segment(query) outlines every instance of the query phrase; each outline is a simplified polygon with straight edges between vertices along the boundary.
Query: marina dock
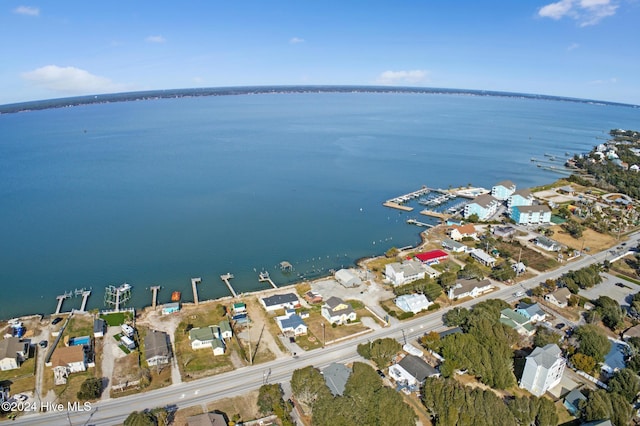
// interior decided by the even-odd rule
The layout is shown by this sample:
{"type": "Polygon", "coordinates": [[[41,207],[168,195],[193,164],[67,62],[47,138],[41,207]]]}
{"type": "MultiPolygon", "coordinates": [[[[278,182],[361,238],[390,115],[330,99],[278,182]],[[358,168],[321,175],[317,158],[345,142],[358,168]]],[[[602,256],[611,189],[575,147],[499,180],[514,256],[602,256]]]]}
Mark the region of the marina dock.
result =
{"type": "Polygon", "coordinates": [[[386,201],[383,204],[384,206],[401,210],[406,211],[411,211],[414,209],[411,207],[401,205],[406,202],[424,195],[429,193],[433,190],[425,186],[424,185],[421,189],[402,195],[386,201]]]}
{"type": "Polygon", "coordinates": [[[405,206],[391,201],[387,201],[382,204],[386,207],[388,207],[404,211],[411,211],[415,208],[407,206],[405,206]]]}
{"type": "Polygon", "coordinates": [[[275,283],[274,283],[270,277],[269,273],[266,271],[262,271],[264,272],[260,272],[259,277],[259,282],[269,282],[270,285],[274,288],[278,288],[275,283]]]}
{"type": "Polygon", "coordinates": [[[226,284],[230,291],[233,297],[237,297],[237,295],[230,283],[230,279],[234,279],[234,275],[230,273],[226,273],[228,274],[221,275],[220,277],[222,281],[226,284]]]}
{"type": "Polygon", "coordinates": [[[433,210],[425,209],[420,212],[422,215],[439,218],[439,219],[446,220],[450,218],[452,216],[449,214],[435,211],[433,210]]]}

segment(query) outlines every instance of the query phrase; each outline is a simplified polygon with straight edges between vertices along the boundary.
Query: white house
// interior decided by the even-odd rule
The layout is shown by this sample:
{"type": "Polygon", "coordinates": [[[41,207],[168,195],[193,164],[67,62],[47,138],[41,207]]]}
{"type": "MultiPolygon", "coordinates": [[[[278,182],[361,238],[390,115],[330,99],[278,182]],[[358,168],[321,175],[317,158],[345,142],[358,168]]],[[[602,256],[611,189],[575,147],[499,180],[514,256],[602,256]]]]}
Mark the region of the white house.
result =
{"type": "Polygon", "coordinates": [[[298,297],[293,293],[288,293],[284,294],[278,294],[267,297],[260,299],[263,306],[267,311],[272,311],[280,309],[284,309],[289,308],[293,309],[301,306],[298,297]]]}
{"type": "Polygon", "coordinates": [[[401,263],[396,262],[385,265],[385,276],[396,286],[406,284],[420,279],[424,279],[426,272],[424,266],[419,260],[413,259],[404,261],[401,263]]]}
{"type": "Polygon", "coordinates": [[[499,200],[503,201],[508,199],[516,190],[516,186],[512,181],[506,180],[498,183],[492,187],[491,192],[491,196],[499,200]]]}
{"type": "Polygon", "coordinates": [[[443,248],[444,248],[451,251],[456,253],[460,253],[465,252],[468,247],[468,246],[458,242],[451,239],[444,239],[441,244],[443,248]]]}
{"type": "Polygon", "coordinates": [[[526,362],[520,383],[520,388],[526,389],[534,395],[540,397],[547,391],[560,383],[566,365],[566,361],[562,356],[560,348],[555,344],[548,344],[541,348],[537,347],[526,359],[526,362]]]}
{"type": "Polygon", "coordinates": [[[459,241],[464,238],[477,238],[477,230],[473,224],[464,224],[466,225],[453,226],[448,230],[448,234],[451,239],[455,241],[459,241]]]}
{"type": "Polygon", "coordinates": [[[511,217],[516,223],[521,225],[540,224],[549,224],[551,220],[551,209],[545,204],[538,205],[531,205],[513,206],[511,210],[511,217]]]}
{"type": "Polygon", "coordinates": [[[496,259],[488,254],[482,250],[478,248],[474,249],[470,252],[470,256],[475,259],[482,264],[486,266],[492,267],[496,264],[496,259]]]}
{"type": "Polygon", "coordinates": [[[0,340],[0,370],[3,371],[19,368],[22,362],[29,358],[29,341],[22,341],[17,337],[10,337],[5,339],[0,340]]]}
{"type": "MultiPolygon", "coordinates": [[[[228,320],[221,320],[218,326],[218,330],[217,337],[224,339],[228,339],[232,337],[233,335],[233,331],[230,324],[228,320]]],[[[214,332],[215,334],[215,329],[214,332]]]]}
{"type": "Polygon", "coordinates": [[[438,376],[439,374],[437,370],[428,364],[420,357],[412,355],[406,355],[397,363],[389,367],[389,374],[397,383],[409,386],[415,386],[423,383],[427,377],[438,376]]]}
{"type": "Polygon", "coordinates": [[[458,280],[455,285],[449,288],[448,295],[449,299],[458,299],[466,297],[470,297],[474,298],[493,289],[494,287],[490,280],[486,279],[481,281],[477,280],[458,280]]]}
{"type": "Polygon", "coordinates": [[[427,310],[434,303],[429,301],[425,295],[421,294],[409,294],[403,295],[397,297],[394,302],[399,308],[405,312],[412,312],[416,314],[424,310],[427,310]]]}
{"type": "Polygon", "coordinates": [[[525,317],[531,322],[536,323],[534,322],[545,321],[546,317],[546,313],[542,309],[538,303],[531,304],[527,304],[522,302],[518,304],[518,305],[515,311],[525,317]]]}
{"type": "Polygon", "coordinates": [[[536,246],[540,247],[547,251],[559,251],[561,247],[560,244],[550,239],[543,236],[538,236],[540,237],[536,237],[535,242],[536,246]]]}
{"type": "Polygon", "coordinates": [[[356,287],[363,283],[355,272],[349,269],[340,269],[335,274],[336,281],[345,287],[356,287]]]}
{"type": "Polygon", "coordinates": [[[134,335],[135,329],[132,327],[126,324],[122,324],[121,326],[121,330],[124,335],[128,337],[132,337],[134,335]]]}
{"type": "Polygon", "coordinates": [[[355,321],[357,318],[356,313],[350,305],[337,297],[333,296],[327,299],[321,309],[321,313],[323,317],[332,324],[342,324],[355,321]]]}
{"type": "Polygon", "coordinates": [[[94,318],[94,324],[93,328],[94,332],[94,337],[98,338],[99,337],[103,337],[105,332],[107,328],[105,320],[104,320],[100,318],[96,318],[95,320],[94,318]]]}
{"type": "Polygon", "coordinates": [[[294,313],[288,313],[285,315],[276,317],[276,322],[284,335],[294,335],[292,336],[306,335],[308,331],[308,328],[306,324],[300,316],[294,313]]]}
{"type": "Polygon", "coordinates": [[[195,350],[210,347],[212,347],[213,342],[218,339],[214,330],[210,325],[209,327],[195,328],[189,330],[189,339],[191,342],[191,347],[195,350]]]}
{"type": "Polygon", "coordinates": [[[561,308],[566,308],[571,297],[571,293],[568,288],[564,287],[556,290],[555,292],[545,295],[544,298],[547,301],[561,308]]]}

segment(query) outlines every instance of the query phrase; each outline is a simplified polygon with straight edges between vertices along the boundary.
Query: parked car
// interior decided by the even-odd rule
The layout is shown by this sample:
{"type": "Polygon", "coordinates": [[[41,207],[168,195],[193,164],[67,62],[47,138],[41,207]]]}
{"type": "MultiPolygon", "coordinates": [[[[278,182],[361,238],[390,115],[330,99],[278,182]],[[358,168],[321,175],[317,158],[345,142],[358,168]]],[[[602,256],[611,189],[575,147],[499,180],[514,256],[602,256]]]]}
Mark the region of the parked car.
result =
{"type": "Polygon", "coordinates": [[[565,327],[566,324],[564,323],[559,323],[557,324],[556,324],[555,328],[559,330],[565,327]]]}
{"type": "Polygon", "coordinates": [[[57,317],[53,319],[52,324],[53,325],[55,325],[62,321],[62,317],[57,317]]]}
{"type": "Polygon", "coordinates": [[[290,344],[291,343],[295,343],[295,337],[289,337],[290,344]]]}
{"type": "Polygon", "coordinates": [[[27,400],[27,396],[23,394],[17,394],[13,396],[16,401],[25,402],[23,401],[27,400]]]}
{"type": "Polygon", "coordinates": [[[43,348],[46,348],[48,346],[48,342],[47,340],[43,340],[39,342],[39,346],[43,348]]]}
{"type": "Polygon", "coordinates": [[[375,371],[377,372],[377,374],[382,378],[384,379],[386,377],[383,371],[379,369],[375,371]]]}

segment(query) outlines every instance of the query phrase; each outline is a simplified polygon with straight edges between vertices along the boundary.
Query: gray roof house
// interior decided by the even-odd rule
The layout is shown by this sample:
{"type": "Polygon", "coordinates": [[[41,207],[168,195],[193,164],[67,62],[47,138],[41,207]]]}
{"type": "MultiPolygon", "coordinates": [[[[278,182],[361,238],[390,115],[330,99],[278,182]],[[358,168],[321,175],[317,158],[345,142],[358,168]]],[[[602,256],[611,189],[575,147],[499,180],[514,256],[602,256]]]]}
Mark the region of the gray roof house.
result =
{"type": "Polygon", "coordinates": [[[520,388],[526,389],[534,395],[540,397],[547,391],[560,383],[566,364],[566,360],[562,357],[562,353],[559,347],[555,344],[548,344],[543,347],[538,347],[527,357],[525,366],[520,383],[520,388]]]}
{"type": "Polygon", "coordinates": [[[327,386],[334,396],[338,395],[342,396],[345,389],[346,383],[352,372],[351,368],[348,367],[343,364],[333,362],[331,364],[321,371],[327,386]]]}
{"type": "Polygon", "coordinates": [[[543,321],[546,319],[546,313],[542,309],[538,303],[531,304],[527,304],[521,301],[518,305],[515,311],[528,319],[532,322],[543,321]]]}
{"type": "Polygon", "coordinates": [[[548,238],[543,236],[538,236],[535,240],[536,245],[548,251],[556,251],[560,250],[561,247],[559,243],[548,238]]]}
{"type": "Polygon", "coordinates": [[[389,374],[396,382],[406,384],[409,386],[414,386],[423,383],[426,378],[429,377],[439,375],[438,371],[433,367],[428,364],[421,358],[414,355],[407,355],[397,363],[389,367],[389,374]]]}
{"type": "Polygon", "coordinates": [[[571,297],[571,293],[568,288],[564,287],[559,289],[552,293],[550,293],[544,296],[545,300],[561,308],[565,308],[568,306],[568,302],[571,297]]]}
{"type": "Polygon", "coordinates": [[[103,337],[106,330],[107,329],[105,320],[104,320],[100,318],[95,318],[94,321],[93,327],[94,337],[103,337]]]}
{"type": "Polygon", "coordinates": [[[451,299],[463,298],[468,296],[474,298],[484,293],[493,289],[494,287],[490,280],[486,279],[480,281],[476,280],[458,280],[455,285],[449,287],[448,296],[451,299]]]}
{"type": "Polygon", "coordinates": [[[160,331],[150,330],[144,339],[144,345],[145,357],[148,365],[153,366],[168,364],[171,352],[169,345],[169,337],[167,333],[160,331]]]}
{"type": "Polygon", "coordinates": [[[300,306],[300,302],[297,295],[293,293],[287,293],[283,294],[278,294],[267,297],[261,299],[261,302],[267,311],[271,311],[279,309],[290,308],[295,308],[300,306]]]}
{"type": "Polygon", "coordinates": [[[357,317],[356,313],[350,304],[337,297],[333,296],[327,299],[321,309],[321,314],[332,324],[343,324],[350,321],[355,321],[357,317]]]}
{"type": "Polygon", "coordinates": [[[29,341],[22,341],[17,337],[10,337],[6,339],[0,339],[0,370],[4,371],[19,368],[22,362],[24,362],[29,356],[29,341]]]}
{"type": "Polygon", "coordinates": [[[567,409],[571,415],[575,415],[579,410],[580,401],[585,401],[588,399],[582,393],[579,389],[575,389],[565,396],[563,404],[567,409]]]}

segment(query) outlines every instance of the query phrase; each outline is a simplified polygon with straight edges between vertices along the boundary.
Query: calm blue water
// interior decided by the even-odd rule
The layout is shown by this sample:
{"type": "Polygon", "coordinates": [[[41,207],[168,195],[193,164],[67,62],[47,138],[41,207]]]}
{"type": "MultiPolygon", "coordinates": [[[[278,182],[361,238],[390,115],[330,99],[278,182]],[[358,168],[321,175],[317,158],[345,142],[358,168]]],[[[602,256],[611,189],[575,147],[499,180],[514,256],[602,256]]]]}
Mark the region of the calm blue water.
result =
{"type": "MultiPolygon", "coordinates": [[[[279,285],[352,264],[357,258],[378,254],[391,247],[418,243],[418,228],[404,224],[408,216],[383,207],[382,201],[425,186],[442,187],[471,184],[486,187],[507,178],[522,188],[547,183],[560,177],[535,167],[529,158],[587,151],[612,128],[640,128],[640,109],[527,99],[470,96],[362,93],[358,94],[282,94],[170,99],[73,107],[0,116],[0,284],[4,290],[0,303],[0,317],[55,311],[57,294],[80,287],[93,288],[88,308],[102,307],[103,287],[128,282],[134,287],[132,303],[138,307],[151,304],[150,285],[161,285],[160,301],[167,302],[173,289],[183,291],[183,300],[191,300],[190,277],[201,276],[200,298],[214,298],[229,295],[219,276],[229,271],[237,277],[231,282],[238,292],[267,288],[256,279],[259,271],[266,268],[279,285]],[[293,264],[296,272],[284,276],[276,266],[285,259],[293,264]]],[[[80,298],[65,302],[65,309],[80,306],[80,298]]]]}

